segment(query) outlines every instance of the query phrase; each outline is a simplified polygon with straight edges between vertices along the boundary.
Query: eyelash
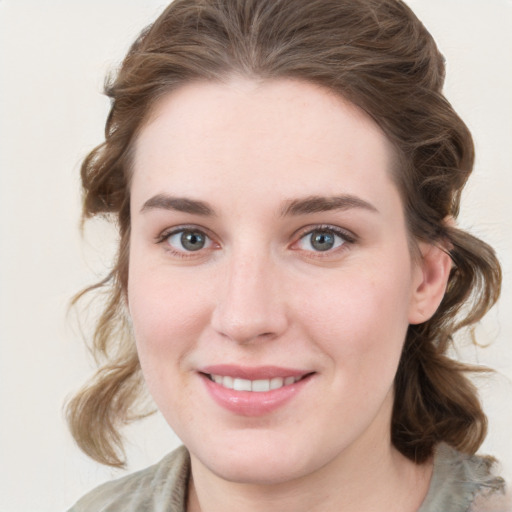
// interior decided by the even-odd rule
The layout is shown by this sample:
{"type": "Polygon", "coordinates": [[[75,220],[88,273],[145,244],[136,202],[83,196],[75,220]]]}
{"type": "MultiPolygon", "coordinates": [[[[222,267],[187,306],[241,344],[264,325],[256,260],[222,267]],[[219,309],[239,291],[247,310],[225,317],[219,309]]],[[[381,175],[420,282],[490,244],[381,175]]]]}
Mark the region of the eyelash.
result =
{"type": "Polygon", "coordinates": [[[209,244],[216,244],[204,229],[193,226],[186,226],[181,226],[165,231],[156,239],[156,243],[164,245],[165,250],[170,253],[174,257],[186,259],[187,258],[196,257],[200,255],[204,255],[204,248],[201,248],[196,251],[178,250],[172,247],[169,243],[165,244],[166,241],[172,236],[187,232],[200,234],[204,236],[209,244]]]}
{"type": "MultiPolygon", "coordinates": [[[[292,244],[292,248],[297,245],[307,237],[313,235],[315,232],[326,233],[333,235],[341,239],[341,243],[336,247],[323,251],[305,250],[309,257],[320,258],[326,258],[345,250],[349,249],[349,247],[357,242],[357,237],[352,233],[344,229],[331,225],[324,224],[320,225],[307,226],[299,231],[297,240],[292,244]]],[[[300,248],[294,250],[301,250],[300,248]]]]}
{"type": "MultiPolygon", "coordinates": [[[[304,227],[294,235],[295,240],[290,247],[294,250],[300,251],[300,248],[293,248],[307,237],[312,235],[316,232],[331,234],[341,239],[341,243],[336,247],[323,251],[305,250],[303,251],[316,258],[324,258],[334,254],[348,249],[350,245],[356,243],[357,237],[352,233],[336,226],[323,224],[325,225],[316,225],[304,227]]],[[[200,234],[204,236],[209,244],[216,244],[204,229],[193,226],[186,226],[181,226],[165,231],[157,237],[156,244],[166,244],[164,249],[175,257],[182,258],[189,258],[204,255],[204,249],[208,250],[210,248],[201,248],[196,251],[178,250],[173,248],[169,243],[165,243],[170,237],[187,232],[200,234]]]]}

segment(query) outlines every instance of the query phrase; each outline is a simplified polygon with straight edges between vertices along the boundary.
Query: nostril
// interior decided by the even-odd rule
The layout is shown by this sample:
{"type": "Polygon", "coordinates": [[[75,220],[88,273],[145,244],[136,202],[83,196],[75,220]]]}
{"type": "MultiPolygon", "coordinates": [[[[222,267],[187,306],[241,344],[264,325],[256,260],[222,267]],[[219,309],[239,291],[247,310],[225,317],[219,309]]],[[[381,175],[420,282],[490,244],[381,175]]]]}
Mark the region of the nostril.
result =
{"type": "Polygon", "coordinates": [[[240,275],[233,275],[226,285],[226,290],[221,290],[211,316],[211,325],[215,331],[224,337],[242,344],[257,341],[269,341],[278,337],[287,329],[288,321],[283,299],[279,293],[271,293],[262,281],[248,285],[241,279],[240,275]],[[238,282],[239,286],[235,286],[238,282]]]}

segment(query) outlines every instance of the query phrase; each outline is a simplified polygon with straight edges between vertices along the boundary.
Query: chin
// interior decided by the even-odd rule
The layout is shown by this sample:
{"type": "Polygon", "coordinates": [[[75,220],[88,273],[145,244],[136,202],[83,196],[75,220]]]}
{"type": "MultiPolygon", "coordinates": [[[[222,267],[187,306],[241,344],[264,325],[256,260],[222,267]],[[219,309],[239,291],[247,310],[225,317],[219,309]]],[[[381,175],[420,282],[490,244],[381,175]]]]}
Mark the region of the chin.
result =
{"type": "Polygon", "coordinates": [[[327,461],[314,460],[320,457],[311,457],[316,452],[310,448],[310,453],[305,453],[298,443],[284,442],[275,435],[272,442],[255,442],[254,436],[252,442],[240,443],[232,442],[221,448],[216,449],[212,446],[205,451],[204,446],[194,455],[204,466],[219,477],[225,480],[242,484],[265,485],[273,485],[295,480],[315,471],[324,465],[327,461]]]}
{"type": "Polygon", "coordinates": [[[303,476],[308,472],[303,468],[299,468],[289,460],[277,460],[275,456],[271,459],[263,460],[260,458],[257,460],[232,460],[212,461],[212,465],[209,469],[219,477],[227,481],[240,484],[263,485],[273,485],[280,484],[294,480],[303,476]]]}

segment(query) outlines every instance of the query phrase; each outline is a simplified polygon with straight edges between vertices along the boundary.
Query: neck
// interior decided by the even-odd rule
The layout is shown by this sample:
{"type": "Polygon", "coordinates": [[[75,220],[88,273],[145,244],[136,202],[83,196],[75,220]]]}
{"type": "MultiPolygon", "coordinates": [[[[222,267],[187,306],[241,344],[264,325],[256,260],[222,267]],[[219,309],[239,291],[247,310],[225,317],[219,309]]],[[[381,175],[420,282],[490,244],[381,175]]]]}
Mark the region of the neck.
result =
{"type": "Polygon", "coordinates": [[[388,416],[387,429],[383,431],[384,424],[372,425],[364,436],[315,472],[287,481],[266,485],[228,481],[213,473],[191,454],[192,476],[190,480],[188,512],[211,512],[218,511],[229,512],[243,510],[249,512],[328,512],[336,511],[351,512],[376,512],[392,510],[396,512],[413,512],[418,510],[428,490],[432,469],[432,462],[418,466],[402,455],[392,446],[389,436],[382,432],[390,432],[388,416]]]}

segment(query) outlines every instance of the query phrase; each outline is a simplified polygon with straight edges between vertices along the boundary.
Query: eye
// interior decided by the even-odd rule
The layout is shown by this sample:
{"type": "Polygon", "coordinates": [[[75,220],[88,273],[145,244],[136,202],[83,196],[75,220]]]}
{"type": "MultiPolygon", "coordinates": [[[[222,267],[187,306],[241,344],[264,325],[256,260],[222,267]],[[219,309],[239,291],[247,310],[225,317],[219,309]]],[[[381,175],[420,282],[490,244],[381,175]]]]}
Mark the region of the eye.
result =
{"type": "Polygon", "coordinates": [[[308,232],[301,237],[297,243],[297,247],[302,250],[318,252],[323,252],[330,251],[339,247],[350,241],[348,235],[340,231],[340,232],[332,228],[317,228],[308,232]]]}
{"type": "Polygon", "coordinates": [[[165,235],[164,235],[163,240],[173,249],[178,252],[192,252],[199,251],[202,249],[208,248],[212,246],[212,241],[205,233],[197,229],[181,229],[165,235]]]}

